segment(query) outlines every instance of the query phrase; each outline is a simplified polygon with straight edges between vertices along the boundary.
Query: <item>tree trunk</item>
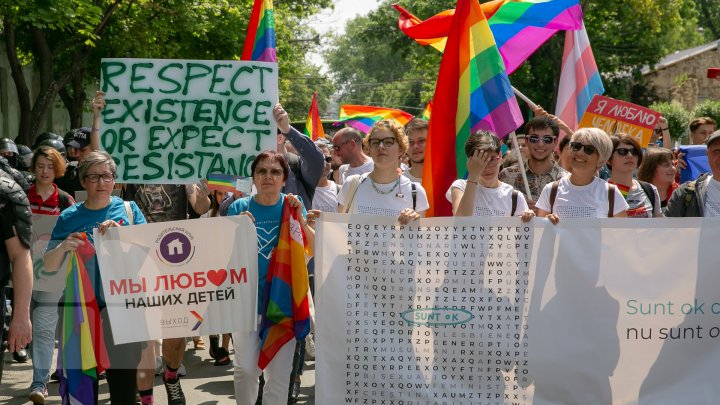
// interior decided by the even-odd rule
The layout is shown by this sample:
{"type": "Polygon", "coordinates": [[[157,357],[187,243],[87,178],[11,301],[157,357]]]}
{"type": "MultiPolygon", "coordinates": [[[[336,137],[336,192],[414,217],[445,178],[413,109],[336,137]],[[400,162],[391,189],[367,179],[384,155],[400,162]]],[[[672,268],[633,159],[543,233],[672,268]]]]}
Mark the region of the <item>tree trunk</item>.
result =
{"type": "Polygon", "coordinates": [[[16,88],[19,106],[20,106],[20,118],[18,132],[15,139],[16,143],[29,144],[31,140],[31,125],[32,120],[30,95],[28,87],[22,71],[22,67],[20,63],[17,55],[15,37],[15,26],[7,18],[3,22],[3,26],[5,33],[5,41],[10,69],[12,78],[16,88]]]}
{"type": "Polygon", "coordinates": [[[78,128],[83,126],[82,117],[83,119],[83,109],[87,96],[83,84],[85,69],[81,69],[79,73],[73,76],[71,83],[72,89],[72,94],[69,92],[67,87],[62,88],[59,94],[70,116],[70,128],[78,128]]]}

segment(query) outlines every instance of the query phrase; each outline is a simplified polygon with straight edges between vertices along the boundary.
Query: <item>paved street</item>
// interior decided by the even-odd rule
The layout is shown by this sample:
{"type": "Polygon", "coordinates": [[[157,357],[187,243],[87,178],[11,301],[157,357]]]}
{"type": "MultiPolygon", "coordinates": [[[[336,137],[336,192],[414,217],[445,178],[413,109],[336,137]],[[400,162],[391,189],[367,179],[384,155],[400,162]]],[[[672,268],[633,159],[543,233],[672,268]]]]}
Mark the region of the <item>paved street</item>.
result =
{"type": "MultiPolygon", "coordinates": [[[[187,343],[190,349],[186,351],[184,362],[189,374],[182,379],[182,385],[189,405],[195,405],[234,404],[232,377],[232,365],[224,366],[214,366],[213,361],[206,350],[192,350],[192,343],[187,343]]],[[[27,398],[29,392],[29,386],[32,379],[32,366],[30,362],[22,364],[13,361],[11,353],[6,352],[4,357],[5,367],[2,384],[0,386],[0,404],[17,405],[31,403],[27,398]]],[[[307,405],[314,404],[314,387],[315,383],[314,362],[307,362],[302,380],[303,384],[298,404],[307,405]]],[[[167,404],[165,391],[161,377],[157,375],[156,380],[155,391],[156,405],[167,404]]],[[[50,396],[46,404],[59,404],[58,383],[54,382],[49,385],[50,396]]],[[[100,404],[110,404],[106,381],[101,381],[101,388],[100,404]]]]}

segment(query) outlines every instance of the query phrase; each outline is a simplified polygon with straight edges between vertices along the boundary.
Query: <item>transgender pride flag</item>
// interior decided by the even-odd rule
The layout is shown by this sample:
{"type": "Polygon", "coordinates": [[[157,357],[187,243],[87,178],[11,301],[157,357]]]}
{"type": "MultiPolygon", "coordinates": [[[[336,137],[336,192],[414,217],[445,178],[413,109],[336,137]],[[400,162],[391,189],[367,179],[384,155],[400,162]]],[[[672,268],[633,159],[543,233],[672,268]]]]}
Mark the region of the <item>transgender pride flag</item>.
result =
{"type": "Polygon", "coordinates": [[[564,52],[555,114],[572,129],[576,130],[580,120],[591,100],[595,94],[603,94],[605,90],[592,52],[586,30],[583,24],[580,30],[566,32],[564,52]]]}

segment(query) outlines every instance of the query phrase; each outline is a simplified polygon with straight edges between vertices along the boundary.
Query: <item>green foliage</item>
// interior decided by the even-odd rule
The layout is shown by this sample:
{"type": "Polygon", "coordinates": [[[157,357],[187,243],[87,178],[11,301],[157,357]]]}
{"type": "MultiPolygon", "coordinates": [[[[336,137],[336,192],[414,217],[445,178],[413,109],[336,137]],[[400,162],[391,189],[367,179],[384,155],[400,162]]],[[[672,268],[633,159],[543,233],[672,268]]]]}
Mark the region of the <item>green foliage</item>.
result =
{"type": "Polygon", "coordinates": [[[710,100],[706,100],[696,106],[692,114],[693,118],[704,117],[710,117],[718,123],[720,123],[720,101],[710,100]]]}
{"type": "Polygon", "coordinates": [[[676,140],[686,138],[689,132],[689,124],[692,118],[691,113],[686,110],[678,103],[657,102],[650,105],[649,108],[659,112],[667,119],[672,140],[676,140]]]}

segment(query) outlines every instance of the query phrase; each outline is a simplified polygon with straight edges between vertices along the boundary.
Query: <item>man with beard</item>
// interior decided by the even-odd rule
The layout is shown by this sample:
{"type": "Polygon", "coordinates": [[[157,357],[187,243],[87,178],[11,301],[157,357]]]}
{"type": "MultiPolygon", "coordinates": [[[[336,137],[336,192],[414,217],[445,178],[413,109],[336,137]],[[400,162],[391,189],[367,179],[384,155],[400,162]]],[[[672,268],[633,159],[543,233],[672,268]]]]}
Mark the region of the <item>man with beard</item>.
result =
{"type": "MultiPolygon", "coordinates": [[[[524,165],[531,195],[525,195],[528,206],[535,211],[535,203],[539,197],[542,190],[545,185],[559,179],[568,173],[553,160],[553,152],[556,147],[559,134],[559,126],[550,115],[542,115],[531,119],[526,125],[527,141],[529,156],[524,165]]],[[[519,165],[514,165],[503,170],[499,175],[500,181],[510,184],[517,190],[525,194],[525,189],[519,165]]]]}
{"type": "Polygon", "coordinates": [[[422,175],[425,156],[425,152],[428,130],[428,122],[422,119],[414,118],[405,126],[405,131],[408,138],[409,146],[408,152],[410,168],[403,174],[413,182],[422,183],[422,175]]]}

